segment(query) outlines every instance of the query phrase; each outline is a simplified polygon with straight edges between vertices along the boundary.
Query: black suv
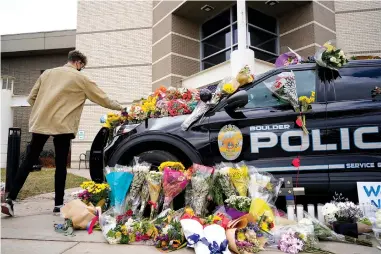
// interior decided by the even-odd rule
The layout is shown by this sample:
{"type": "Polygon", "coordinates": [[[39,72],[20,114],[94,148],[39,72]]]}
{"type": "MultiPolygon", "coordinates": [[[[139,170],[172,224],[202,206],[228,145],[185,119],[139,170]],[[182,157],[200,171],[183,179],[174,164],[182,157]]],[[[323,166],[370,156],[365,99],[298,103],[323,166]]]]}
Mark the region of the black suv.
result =
{"type": "Polygon", "coordinates": [[[329,201],[333,191],[342,193],[353,201],[357,200],[356,181],[381,181],[381,101],[374,88],[381,87],[381,60],[351,61],[339,71],[341,77],[330,83],[322,82],[317,74],[318,70],[315,63],[307,63],[274,69],[256,77],[254,82],[241,88],[239,92],[221,100],[218,105],[211,109],[201,118],[190,126],[185,132],[180,126],[188,116],[169,117],[157,119],[150,119],[140,124],[127,124],[117,128],[112,139],[108,141],[108,129],[102,128],[95,139],[91,148],[90,170],[93,179],[102,178],[104,165],[114,166],[116,164],[129,165],[135,156],[156,166],[165,161],[180,161],[189,166],[192,162],[208,165],[213,165],[227,160],[221,154],[218,139],[218,134],[224,126],[230,125],[241,132],[243,137],[242,150],[233,162],[245,161],[261,170],[270,172],[276,176],[292,176],[294,183],[301,187],[305,187],[306,196],[298,198],[300,202],[315,203],[329,201]],[[306,121],[309,134],[305,136],[295,122],[298,113],[288,104],[277,99],[266,86],[266,82],[274,81],[278,73],[291,71],[295,74],[298,96],[309,96],[312,90],[316,92],[316,101],[312,105],[312,110],[306,113],[306,121]],[[300,157],[299,175],[298,169],[291,165],[292,159],[300,157]]]}

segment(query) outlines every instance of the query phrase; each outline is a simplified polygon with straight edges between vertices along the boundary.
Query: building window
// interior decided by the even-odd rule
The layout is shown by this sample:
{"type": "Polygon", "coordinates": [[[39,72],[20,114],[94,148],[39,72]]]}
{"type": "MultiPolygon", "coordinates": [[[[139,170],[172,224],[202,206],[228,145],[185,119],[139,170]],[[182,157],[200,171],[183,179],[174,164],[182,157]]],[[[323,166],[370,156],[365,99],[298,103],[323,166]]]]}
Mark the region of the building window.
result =
{"type": "MultiPolygon", "coordinates": [[[[203,24],[202,27],[201,53],[202,57],[202,69],[206,69],[224,62],[230,59],[230,55],[232,51],[237,49],[238,40],[237,27],[237,7],[235,5],[203,24]]],[[[255,53],[256,58],[266,61],[274,63],[278,55],[278,45],[277,22],[276,18],[268,16],[258,11],[248,7],[247,11],[248,33],[249,46],[255,53]]]]}

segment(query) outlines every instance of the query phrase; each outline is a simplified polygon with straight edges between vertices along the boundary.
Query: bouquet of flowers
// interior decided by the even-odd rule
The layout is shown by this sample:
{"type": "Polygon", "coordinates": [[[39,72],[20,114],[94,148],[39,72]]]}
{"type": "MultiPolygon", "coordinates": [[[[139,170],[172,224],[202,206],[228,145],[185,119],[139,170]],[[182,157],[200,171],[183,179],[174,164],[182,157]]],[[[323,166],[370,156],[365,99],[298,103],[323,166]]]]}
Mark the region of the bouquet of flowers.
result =
{"type": "Polygon", "coordinates": [[[229,176],[229,171],[232,166],[231,164],[222,163],[217,165],[216,166],[215,171],[216,169],[216,181],[218,181],[226,197],[229,197],[237,195],[234,187],[229,176]]]}
{"type": "Polygon", "coordinates": [[[147,220],[142,220],[136,221],[131,218],[126,222],[124,223],[116,223],[116,226],[108,231],[106,235],[106,239],[109,243],[132,244],[139,244],[150,245],[154,246],[155,242],[154,239],[158,236],[158,231],[153,223],[147,220]]]}
{"type": "MultiPolygon", "coordinates": [[[[315,93],[316,92],[312,91],[310,97],[305,96],[301,96],[300,95],[299,100],[301,107],[301,112],[306,112],[312,109],[311,104],[315,102],[315,93]]],[[[302,116],[298,116],[297,124],[303,129],[304,133],[308,134],[308,130],[306,128],[306,124],[305,115],[303,114],[302,116]]]]}
{"type": "Polygon", "coordinates": [[[322,81],[325,82],[327,81],[330,82],[340,76],[338,70],[340,68],[345,65],[348,61],[344,53],[341,49],[337,49],[334,45],[333,41],[328,41],[316,52],[314,57],[316,62],[321,68],[319,68],[318,73],[319,76],[322,81]]]}
{"type": "Polygon", "coordinates": [[[130,108],[128,110],[128,119],[131,121],[135,120],[138,121],[142,121],[146,119],[147,115],[142,108],[141,104],[137,104],[132,104],[130,108]]]}
{"type": "Polygon", "coordinates": [[[333,44],[335,44],[331,41],[327,41],[323,46],[323,47],[318,50],[315,55],[315,59],[318,64],[323,67],[329,68],[333,70],[338,70],[336,69],[340,68],[345,65],[348,61],[344,53],[341,49],[337,49],[333,44]]]}
{"type": "Polygon", "coordinates": [[[254,199],[256,198],[260,198],[264,200],[269,203],[275,203],[278,193],[283,182],[283,179],[277,179],[267,172],[263,172],[259,173],[254,167],[250,167],[250,179],[248,187],[250,197],[254,199]]]}
{"type": "Polygon", "coordinates": [[[149,203],[151,206],[151,211],[150,218],[152,219],[157,211],[158,207],[157,202],[158,204],[159,197],[162,187],[162,183],[163,173],[161,172],[150,171],[148,175],[146,177],[146,182],[147,182],[150,199],[149,203]]]}
{"type": "Polygon", "coordinates": [[[163,180],[164,202],[163,206],[163,210],[168,209],[173,199],[185,189],[188,183],[187,175],[183,172],[174,170],[167,168],[165,168],[164,171],[163,180]]]}
{"type": "Polygon", "coordinates": [[[291,65],[298,64],[302,61],[302,57],[291,49],[289,47],[289,52],[285,53],[281,55],[276,59],[275,66],[277,68],[279,67],[291,65]]]}
{"type": "Polygon", "coordinates": [[[195,212],[197,216],[199,216],[203,215],[204,211],[206,208],[206,199],[209,192],[209,179],[211,176],[215,168],[200,165],[196,164],[193,164],[193,174],[191,178],[191,182],[193,194],[191,207],[192,207],[195,212]]]}
{"type": "Polygon", "coordinates": [[[168,168],[172,170],[180,171],[184,172],[185,170],[185,169],[184,165],[180,162],[166,161],[168,162],[165,162],[161,163],[159,167],[158,166],[159,171],[163,171],[166,168],[168,168]]]}
{"type": "Polygon", "coordinates": [[[237,228],[227,229],[226,234],[229,244],[229,249],[236,253],[256,253],[262,250],[264,250],[264,246],[266,242],[264,235],[256,224],[252,222],[249,222],[246,227],[242,228],[237,228]]]}
{"type": "Polygon", "coordinates": [[[190,116],[188,116],[186,120],[182,123],[181,128],[182,126],[182,130],[186,131],[192,123],[193,123],[201,117],[210,109],[210,105],[202,101],[199,101],[197,105],[194,109],[190,116]]]}
{"type": "Polygon", "coordinates": [[[162,212],[154,222],[155,226],[159,231],[159,233],[155,239],[156,244],[156,248],[166,252],[174,251],[182,248],[186,247],[186,240],[182,230],[181,224],[179,218],[176,218],[176,212],[171,210],[162,212]]]}
{"type": "Polygon", "coordinates": [[[225,201],[226,205],[233,208],[239,211],[244,212],[249,212],[252,200],[253,199],[244,196],[240,196],[232,195],[226,200],[225,201]]]}
{"type": "Polygon", "coordinates": [[[110,188],[108,184],[104,183],[96,183],[93,181],[84,181],[80,186],[84,191],[78,194],[78,198],[86,204],[88,205],[90,204],[104,208],[105,204],[106,204],[106,200],[108,197],[110,188]]]}
{"type": "Polygon", "coordinates": [[[305,218],[302,222],[299,222],[299,224],[309,225],[313,225],[315,237],[316,236],[319,240],[324,241],[329,241],[347,243],[361,245],[371,247],[373,246],[372,242],[368,240],[360,240],[354,237],[346,236],[339,234],[336,233],[330,229],[325,225],[315,218],[311,216],[307,213],[303,213],[305,218]]]}
{"type": "Polygon", "coordinates": [[[337,221],[348,222],[352,222],[350,223],[357,222],[362,216],[363,218],[363,213],[359,206],[354,204],[353,202],[348,201],[348,199],[343,198],[341,194],[335,193],[335,195],[333,201],[324,205],[322,209],[322,213],[328,223],[332,223],[337,221]]]}
{"type": "Polygon", "coordinates": [[[249,177],[248,168],[244,163],[239,163],[241,164],[237,164],[235,168],[231,167],[228,174],[229,174],[230,180],[233,184],[237,192],[240,196],[247,196],[248,188],[249,177]]]}
{"type": "Polygon", "coordinates": [[[124,202],[129,188],[133,179],[132,168],[126,167],[113,167],[115,168],[105,167],[105,173],[107,181],[111,186],[110,198],[110,202],[111,206],[115,206],[116,212],[117,210],[119,214],[124,212],[124,202]]]}
{"type": "Polygon", "coordinates": [[[145,162],[141,163],[139,163],[139,159],[135,156],[135,165],[133,166],[133,170],[134,178],[133,178],[131,186],[130,191],[126,198],[126,208],[134,210],[138,205],[139,207],[140,193],[142,188],[145,181],[146,176],[149,172],[151,165],[145,162]]]}
{"type": "Polygon", "coordinates": [[[238,74],[237,73],[236,79],[239,84],[239,86],[241,86],[245,85],[254,81],[254,75],[252,74],[250,69],[248,65],[247,65],[243,67],[238,74]]]}
{"type": "Polygon", "coordinates": [[[141,202],[139,211],[137,212],[137,216],[138,218],[142,218],[146,207],[148,203],[150,196],[149,190],[149,186],[146,181],[143,185],[142,190],[140,194],[140,198],[141,202]]]}

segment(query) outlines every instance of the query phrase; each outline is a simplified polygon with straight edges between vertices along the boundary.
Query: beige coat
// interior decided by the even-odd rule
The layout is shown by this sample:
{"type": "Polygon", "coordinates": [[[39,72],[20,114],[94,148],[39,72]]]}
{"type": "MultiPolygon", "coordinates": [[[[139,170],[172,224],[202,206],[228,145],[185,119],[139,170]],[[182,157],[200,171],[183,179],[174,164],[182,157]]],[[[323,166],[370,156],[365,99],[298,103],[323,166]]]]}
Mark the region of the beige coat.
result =
{"type": "Polygon", "coordinates": [[[77,70],[69,63],[64,66],[47,70],[39,77],[28,98],[28,102],[32,107],[29,123],[29,132],[48,135],[67,134],[77,134],[78,129],[81,116],[86,99],[106,108],[114,110],[121,110],[123,107],[116,101],[111,100],[98,86],[82,73],[77,70]]]}

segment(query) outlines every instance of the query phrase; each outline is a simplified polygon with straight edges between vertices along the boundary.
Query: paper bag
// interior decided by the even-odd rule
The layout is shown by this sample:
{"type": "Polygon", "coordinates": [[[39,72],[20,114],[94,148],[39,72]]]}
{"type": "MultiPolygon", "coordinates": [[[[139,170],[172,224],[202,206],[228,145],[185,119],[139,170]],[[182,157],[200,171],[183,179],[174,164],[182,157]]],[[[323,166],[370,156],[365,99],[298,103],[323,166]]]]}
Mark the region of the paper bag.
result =
{"type": "Polygon", "coordinates": [[[62,209],[61,207],[61,212],[65,219],[70,219],[72,220],[74,229],[86,229],[87,226],[90,222],[96,215],[96,208],[92,206],[88,206],[78,199],[77,199],[67,203],[62,209]]]}

